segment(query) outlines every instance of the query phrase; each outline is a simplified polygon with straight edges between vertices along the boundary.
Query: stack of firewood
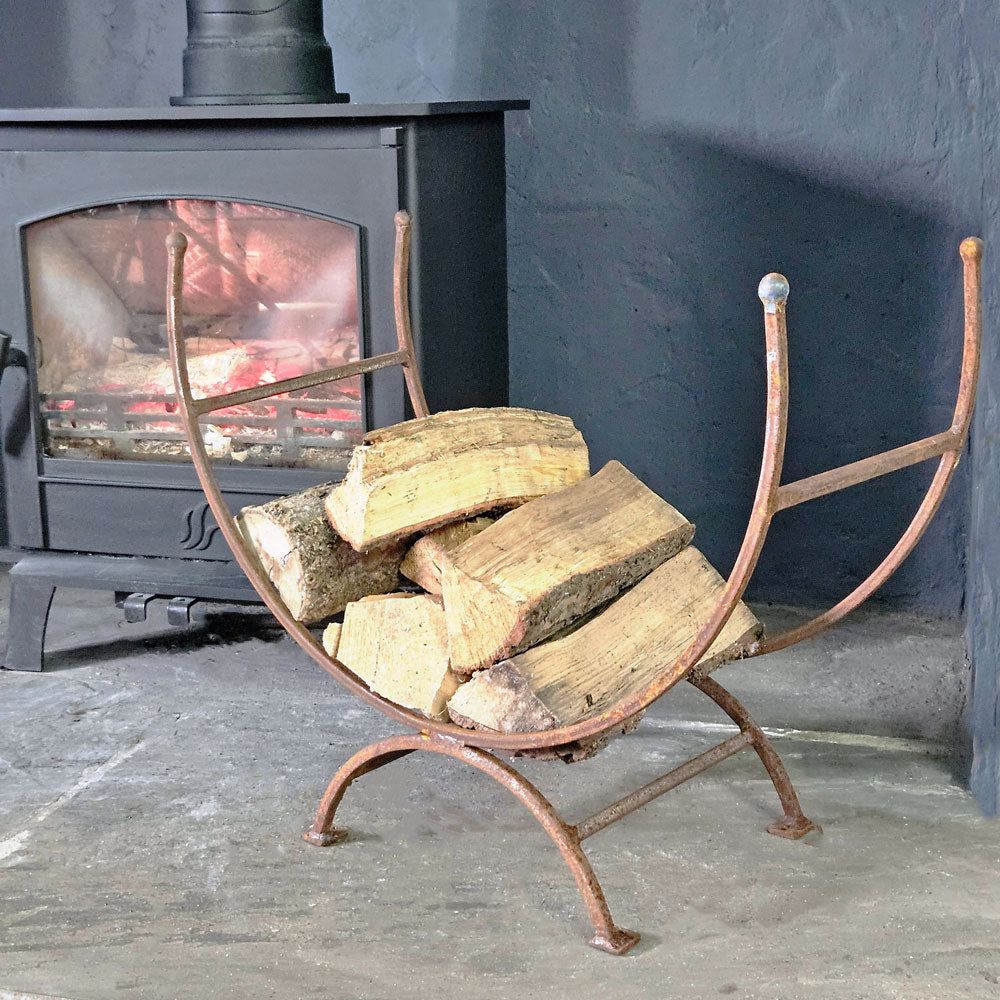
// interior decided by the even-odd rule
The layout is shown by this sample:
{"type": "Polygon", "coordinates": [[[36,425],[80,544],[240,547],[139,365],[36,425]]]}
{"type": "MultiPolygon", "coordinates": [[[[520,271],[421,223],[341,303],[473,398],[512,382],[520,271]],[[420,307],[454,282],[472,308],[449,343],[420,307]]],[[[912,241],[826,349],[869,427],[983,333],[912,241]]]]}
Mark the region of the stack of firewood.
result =
{"type": "MultiPolygon", "coordinates": [[[[241,511],[241,528],[293,616],[311,624],[343,611],[343,621],[326,626],[324,648],[383,697],[437,720],[449,719],[465,727],[511,733],[562,727],[598,714],[650,684],[684,650],[717,603],[725,582],[691,543],[695,526],[614,460],[591,477],[586,443],[569,418],[526,409],[498,408],[444,412],[372,432],[355,451],[345,480],[241,511]],[[400,574],[415,586],[400,591],[400,574]]],[[[744,654],[762,632],[756,617],[741,603],[698,667],[703,671],[744,654]]],[[[567,760],[589,755],[599,744],[557,750],[567,760]]]]}

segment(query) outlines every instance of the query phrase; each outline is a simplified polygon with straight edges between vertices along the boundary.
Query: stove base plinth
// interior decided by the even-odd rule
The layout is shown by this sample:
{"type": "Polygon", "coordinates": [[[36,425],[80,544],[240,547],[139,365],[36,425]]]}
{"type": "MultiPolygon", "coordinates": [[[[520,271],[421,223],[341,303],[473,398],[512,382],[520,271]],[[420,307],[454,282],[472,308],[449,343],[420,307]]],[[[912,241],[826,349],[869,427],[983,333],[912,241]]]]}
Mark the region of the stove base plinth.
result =
{"type": "Polygon", "coordinates": [[[60,586],[105,591],[117,595],[142,595],[145,599],[142,616],[126,614],[126,620],[143,620],[146,605],[155,598],[172,599],[175,621],[181,607],[190,608],[189,599],[198,598],[240,605],[251,604],[260,605],[261,601],[239,568],[233,562],[160,558],[124,557],[76,553],[5,550],[2,554],[17,561],[10,571],[11,590],[7,648],[2,665],[4,669],[36,672],[44,669],[44,640],[49,612],[56,588],[60,586]]]}

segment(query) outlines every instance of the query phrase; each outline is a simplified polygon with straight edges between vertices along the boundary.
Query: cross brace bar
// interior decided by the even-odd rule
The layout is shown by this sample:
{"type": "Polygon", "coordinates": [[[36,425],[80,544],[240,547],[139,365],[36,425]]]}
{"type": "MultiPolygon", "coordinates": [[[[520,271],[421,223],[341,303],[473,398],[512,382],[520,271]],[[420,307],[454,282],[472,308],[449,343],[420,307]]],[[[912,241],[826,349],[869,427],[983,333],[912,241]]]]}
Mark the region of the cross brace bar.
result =
{"type": "Polygon", "coordinates": [[[328,382],[341,380],[395,366],[407,367],[411,357],[407,351],[401,350],[362,359],[345,365],[304,374],[291,378],[214,396],[192,399],[189,405],[192,412],[199,416],[230,406],[243,405],[283,393],[308,388],[328,382]]]}
{"type": "Polygon", "coordinates": [[[779,511],[828,494],[856,485],[960,448],[962,444],[962,436],[951,430],[806,478],[781,486],[777,492],[775,511],[779,511]]]}
{"type": "Polygon", "coordinates": [[[578,839],[582,841],[706,770],[752,745],[755,739],[750,732],[742,732],[691,759],[673,770],[625,796],[576,825],[575,829],[578,839]]]}

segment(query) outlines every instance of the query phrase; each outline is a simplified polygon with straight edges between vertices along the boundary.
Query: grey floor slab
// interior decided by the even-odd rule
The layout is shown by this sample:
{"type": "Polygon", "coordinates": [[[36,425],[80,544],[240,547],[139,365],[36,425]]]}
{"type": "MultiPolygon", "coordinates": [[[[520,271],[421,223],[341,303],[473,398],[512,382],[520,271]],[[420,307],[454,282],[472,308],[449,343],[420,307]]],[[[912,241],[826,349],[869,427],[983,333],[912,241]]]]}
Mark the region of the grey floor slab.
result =
{"type": "MultiPolygon", "coordinates": [[[[168,628],[158,616],[143,626],[125,626],[105,595],[64,592],[54,604],[46,674],[0,673],[0,1000],[26,995],[70,998],[332,997],[341,1000],[419,996],[777,998],[949,1000],[1000,996],[1000,826],[983,820],[954,778],[953,741],[965,694],[964,655],[958,623],[871,611],[811,646],[720,673],[773,732],[808,812],[826,832],[794,844],[765,835],[777,804],[764,774],[751,756],[738,756],[587,843],[618,921],[644,934],[634,954],[617,960],[585,947],[587,927],[575,889],[557,853],[524,810],[476,773],[444,759],[411,757],[357,782],[342,807],[353,838],[323,851],[299,839],[334,768],[364,742],[395,731],[387,720],[348,697],[263,619],[225,618],[186,632],[168,628]]],[[[523,763],[524,770],[573,820],[723,738],[728,731],[711,704],[689,689],[659,703],[636,733],[584,765],[523,763]]],[[[794,621],[799,612],[763,608],[763,613],[794,621]]]]}

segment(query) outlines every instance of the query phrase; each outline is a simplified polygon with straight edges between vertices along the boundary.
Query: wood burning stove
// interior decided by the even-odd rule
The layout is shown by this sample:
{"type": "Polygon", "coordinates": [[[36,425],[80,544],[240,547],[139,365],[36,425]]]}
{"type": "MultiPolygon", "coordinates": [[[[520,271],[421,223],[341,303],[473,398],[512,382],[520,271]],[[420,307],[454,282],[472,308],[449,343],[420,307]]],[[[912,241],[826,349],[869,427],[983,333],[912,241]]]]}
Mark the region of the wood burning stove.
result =
{"type": "MultiPolygon", "coordinates": [[[[411,301],[416,351],[432,409],[504,404],[507,399],[506,259],[503,115],[525,101],[400,106],[290,105],[4,111],[0,125],[0,328],[11,337],[0,393],[3,426],[4,554],[14,565],[6,668],[40,669],[45,620],[57,584],[115,590],[128,616],[141,617],[153,596],[167,597],[170,620],[186,621],[193,599],[250,600],[254,595],[217,531],[187,458],[166,360],[164,237],[176,229],[189,238],[187,337],[197,391],[213,395],[392,350],[395,343],[390,292],[394,212],[405,207],[413,218],[411,301]]],[[[203,431],[233,509],[338,478],[364,429],[398,421],[407,415],[402,375],[394,371],[212,414],[203,431]]]]}

